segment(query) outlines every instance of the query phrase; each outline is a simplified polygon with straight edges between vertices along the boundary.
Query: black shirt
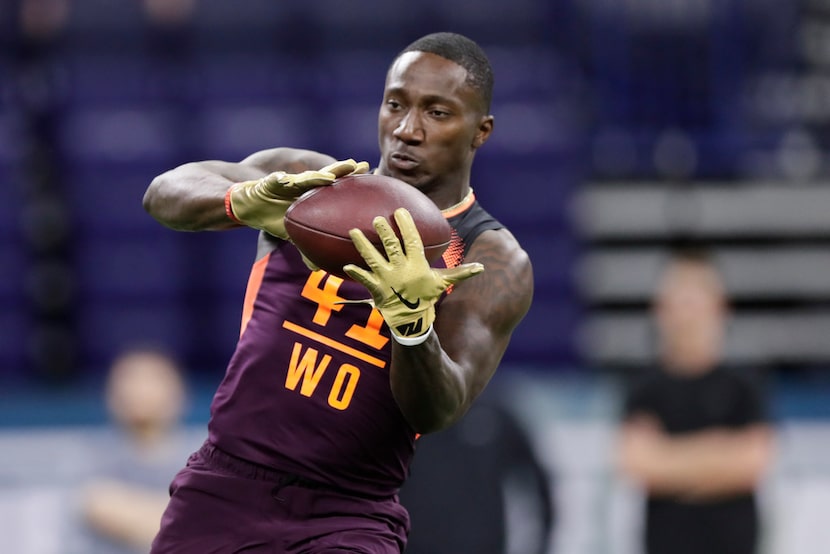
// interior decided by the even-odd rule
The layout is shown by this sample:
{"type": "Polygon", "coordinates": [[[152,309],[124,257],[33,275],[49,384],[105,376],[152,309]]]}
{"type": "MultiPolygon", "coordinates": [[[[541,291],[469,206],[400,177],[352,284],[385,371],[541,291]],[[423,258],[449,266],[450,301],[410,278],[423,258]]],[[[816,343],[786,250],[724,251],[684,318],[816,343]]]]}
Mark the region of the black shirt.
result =
{"type": "MultiPolygon", "coordinates": [[[[689,377],[677,376],[661,371],[653,371],[635,384],[626,396],[625,416],[643,413],[656,417],[668,434],[680,434],[718,427],[737,429],[766,421],[766,415],[758,381],[748,374],[724,369],[718,369],[699,376],[689,377]]],[[[758,515],[754,493],[747,493],[728,498],[698,503],[688,503],[669,497],[650,496],[647,501],[646,518],[646,541],[648,554],[702,554],[747,554],[755,551],[758,531],[758,515]]]]}

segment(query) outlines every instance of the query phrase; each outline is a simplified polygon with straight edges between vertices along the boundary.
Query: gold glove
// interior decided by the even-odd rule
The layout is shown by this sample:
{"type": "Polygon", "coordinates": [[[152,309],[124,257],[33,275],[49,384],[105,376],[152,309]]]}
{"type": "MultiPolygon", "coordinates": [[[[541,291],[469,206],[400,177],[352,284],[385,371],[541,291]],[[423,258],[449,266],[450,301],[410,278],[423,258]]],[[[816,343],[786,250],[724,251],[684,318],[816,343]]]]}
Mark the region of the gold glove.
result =
{"type": "Polygon", "coordinates": [[[320,186],[330,185],[335,179],[349,175],[367,173],[370,164],[349,159],[335,162],[316,171],[310,170],[296,174],[292,174],[281,171],[274,172],[260,179],[236,183],[229,188],[225,197],[226,212],[231,219],[246,226],[262,230],[274,236],[288,240],[284,224],[285,213],[292,202],[309,189],[320,186]]]}
{"type": "Polygon", "coordinates": [[[403,245],[386,219],[378,216],[372,222],[381,240],[386,256],[379,252],[359,229],[352,229],[350,233],[351,239],[371,270],[367,271],[353,264],[346,265],[343,270],[352,278],[366,287],[371,295],[374,306],[378,309],[395,337],[404,339],[403,344],[419,344],[405,340],[423,336],[428,333],[435,318],[434,305],[449,286],[482,272],[485,267],[479,263],[470,263],[447,269],[431,268],[425,256],[422,240],[410,213],[405,208],[398,208],[393,215],[400,230],[403,245]]]}

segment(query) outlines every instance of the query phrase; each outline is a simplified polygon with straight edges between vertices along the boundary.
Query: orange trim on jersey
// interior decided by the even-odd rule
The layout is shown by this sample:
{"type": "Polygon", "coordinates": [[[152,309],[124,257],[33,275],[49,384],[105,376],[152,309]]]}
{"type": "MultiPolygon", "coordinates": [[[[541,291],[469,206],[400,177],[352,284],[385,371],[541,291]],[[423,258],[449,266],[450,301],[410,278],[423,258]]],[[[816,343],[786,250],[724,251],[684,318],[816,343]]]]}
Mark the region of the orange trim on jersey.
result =
{"type": "Polygon", "coordinates": [[[298,334],[322,344],[366,362],[377,367],[382,368],[386,367],[386,362],[380,359],[353,348],[306,328],[286,320],[283,323],[283,327],[298,334]]]}
{"type": "Polygon", "coordinates": [[[240,335],[244,333],[248,323],[252,316],[254,307],[254,303],[261,286],[264,275],[270,256],[270,251],[268,254],[254,263],[251,270],[248,281],[244,299],[240,335]]]}
{"type": "Polygon", "coordinates": [[[452,229],[450,243],[442,255],[442,256],[447,268],[455,268],[463,262],[464,248],[464,242],[458,234],[456,229],[452,229]]]}
{"type": "Polygon", "coordinates": [[[467,209],[476,201],[475,194],[471,191],[470,195],[460,204],[447,211],[442,211],[442,213],[446,219],[453,217],[463,212],[467,209]]]}

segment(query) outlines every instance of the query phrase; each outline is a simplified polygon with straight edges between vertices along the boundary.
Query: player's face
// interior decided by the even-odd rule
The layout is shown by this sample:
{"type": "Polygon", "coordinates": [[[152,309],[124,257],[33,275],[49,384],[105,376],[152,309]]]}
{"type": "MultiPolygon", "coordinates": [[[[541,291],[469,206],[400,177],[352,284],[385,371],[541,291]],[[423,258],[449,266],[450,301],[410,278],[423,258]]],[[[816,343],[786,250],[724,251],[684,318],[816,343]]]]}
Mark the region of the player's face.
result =
{"type": "Polygon", "coordinates": [[[422,52],[408,52],[398,58],[388,72],[383,100],[379,113],[379,144],[381,152],[380,172],[398,178],[423,189],[450,183],[468,182],[474,153],[487,139],[492,129],[492,118],[484,113],[481,99],[478,93],[466,83],[467,73],[464,68],[440,56],[422,52]]]}

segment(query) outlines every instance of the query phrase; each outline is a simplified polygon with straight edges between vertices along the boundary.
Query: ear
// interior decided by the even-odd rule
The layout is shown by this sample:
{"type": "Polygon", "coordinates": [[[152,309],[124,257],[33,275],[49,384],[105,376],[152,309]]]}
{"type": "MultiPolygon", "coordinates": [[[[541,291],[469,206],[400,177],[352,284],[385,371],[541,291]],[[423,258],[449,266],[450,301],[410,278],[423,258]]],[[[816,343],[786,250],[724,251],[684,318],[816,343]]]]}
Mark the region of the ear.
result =
{"type": "Polygon", "coordinates": [[[477,149],[483,145],[487,141],[493,130],[494,124],[494,116],[490,115],[481,116],[472,144],[472,148],[477,149]]]}

